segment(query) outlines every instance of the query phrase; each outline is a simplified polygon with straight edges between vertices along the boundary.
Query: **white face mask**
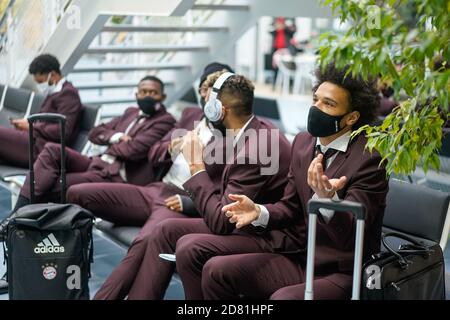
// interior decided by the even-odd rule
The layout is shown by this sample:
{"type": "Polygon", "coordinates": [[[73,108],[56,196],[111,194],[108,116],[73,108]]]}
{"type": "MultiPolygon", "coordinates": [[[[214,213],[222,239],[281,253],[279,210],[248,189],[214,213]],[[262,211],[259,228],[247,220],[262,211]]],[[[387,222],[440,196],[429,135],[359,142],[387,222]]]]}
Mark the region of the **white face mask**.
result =
{"type": "Polygon", "coordinates": [[[36,86],[38,91],[45,96],[52,94],[56,87],[56,84],[50,85],[49,86],[50,77],[51,79],[51,74],[49,74],[46,82],[41,83],[37,83],[37,85],[36,86]]]}

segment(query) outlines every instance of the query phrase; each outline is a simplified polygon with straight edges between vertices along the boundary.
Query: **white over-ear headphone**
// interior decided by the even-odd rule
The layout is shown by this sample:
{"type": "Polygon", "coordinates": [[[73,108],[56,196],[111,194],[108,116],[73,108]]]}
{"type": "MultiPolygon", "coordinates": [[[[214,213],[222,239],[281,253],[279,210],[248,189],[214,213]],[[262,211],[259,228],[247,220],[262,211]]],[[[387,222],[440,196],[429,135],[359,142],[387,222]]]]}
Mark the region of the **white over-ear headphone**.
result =
{"type": "Polygon", "coordinates": [[[234,75],[234,73],[226,72],[219,77],[214,84],[209,99],[204,108],[204,113],[207,119],[212,122],[218,122],[222,117],[222,103],[217,97],[223,84],[232,76],[234,75]]]}

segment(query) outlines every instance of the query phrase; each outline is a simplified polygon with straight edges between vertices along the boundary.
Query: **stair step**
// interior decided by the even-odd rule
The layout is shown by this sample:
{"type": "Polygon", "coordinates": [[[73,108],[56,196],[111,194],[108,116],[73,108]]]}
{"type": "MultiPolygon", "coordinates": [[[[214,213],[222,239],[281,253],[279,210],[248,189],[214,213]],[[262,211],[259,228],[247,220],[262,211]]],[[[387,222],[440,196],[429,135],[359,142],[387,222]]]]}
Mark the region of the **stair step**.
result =
{"type": "Polygon", "coordinates": [[[144,26],[122,25],[117,26],[105,26],[101,32],[169,32],[226,32],[230,29],[228,27],[204,26],[144,26]]]}
{"type": "Polygon", "coordinates": [[[191,45],[144,45],[142,46],[129,46],[125,47],[117,46],[111,46],[93,47],[89,48],[86,52],[88,54],[95,54],[118,53],[144,53],[159,52],[163,52],[196,51],[209,51],[209,46],[191,45]]]}
{"type": "MultiPolygon", "coordinates": [[[[98,81],[100,82],[80,83],[76,84],[76,88],[80,90],[88,90],[107,89],[111,89],[132,88],[137,87],[139,80],[135,80],[137,81],[133,81],[111,82],[104,82],[98,81]]],[[[163,82],[166,87],[176,85],[172,82],[163,82]]]]}
{"type": "Polygon", "coordinates": [[[220,11],[218,10],[225,11],[249,11],[251,6],[247,5],[224,5],[204,4],[197,4],[193,6],[191,10],[207,10],[220,11]]]}
{"type": "Polygon", "coordinates": [[[189,65],[169,63],[153,63],[155,64],[133,65],[108,65],[86,66],[76,66],[72,72],[77,73],[100,72],[120,72],[135,71],[158,70],[166,70],[183,69],[187,69],[191,67],[189,65]]]}

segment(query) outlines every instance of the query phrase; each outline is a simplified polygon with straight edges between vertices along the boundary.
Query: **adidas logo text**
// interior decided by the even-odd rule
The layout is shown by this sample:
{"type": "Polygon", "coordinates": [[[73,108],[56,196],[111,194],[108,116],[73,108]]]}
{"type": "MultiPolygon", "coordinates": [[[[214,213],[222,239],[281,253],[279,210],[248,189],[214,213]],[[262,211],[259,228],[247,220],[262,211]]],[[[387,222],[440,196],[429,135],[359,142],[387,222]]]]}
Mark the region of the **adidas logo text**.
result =
{"type": "Polygon", "coordinates": [[[40,243],[36,244],[38,245],[34,248],[34,252],[37,254],[56,253],[63,253],[65,249],[64,246],[61,246],[55,237],[53,233],[44,238],[40,243]]]}

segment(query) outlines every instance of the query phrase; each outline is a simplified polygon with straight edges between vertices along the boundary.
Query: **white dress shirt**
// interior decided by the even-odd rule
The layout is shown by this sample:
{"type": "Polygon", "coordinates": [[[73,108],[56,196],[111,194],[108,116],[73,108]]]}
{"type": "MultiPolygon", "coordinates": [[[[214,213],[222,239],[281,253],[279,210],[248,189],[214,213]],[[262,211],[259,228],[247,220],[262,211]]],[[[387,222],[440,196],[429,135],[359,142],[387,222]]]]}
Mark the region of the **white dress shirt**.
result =
{"type": "Polygon", "coordinates": [[[64,77],[62,78],[61,78],[59,82],[56,85],[54,89],[51,94],[53,94],[57,93],[61,91],[63,86],[66,81],[67,81],[65,77],[64,77]]]}
{"type": "MultiPolygon", "coordinates": [[[[351,131],[348,131],[341,136],[334,140],[326,146],[322,145],[319,138],[317,138],[316,145],[320,145],[322,153],[325,153],[329,148],[334,149],[344,153],[346,152],[351,138],[351,131]]],[[[258,219],[252,222],[253,226],[267,227],[269,221],[270,215],[266,207],[262,205],[258,205],[260,208],[260,215],[258,219]]],[[[334,215],[334,211],[326,209],[319,209],[319,210],[323,217],[325,222],[327,223],[331,220],[334,215]]],[[[328,159],[327,158],[326,168],[328,168],[337,156],[337,153],[328,159]]],[[[314,193],[311,199],[319,199],[318,195],[314,193]]],[[[333,197],[334,200],[340,200],[336,192],[333,197]]]]}

